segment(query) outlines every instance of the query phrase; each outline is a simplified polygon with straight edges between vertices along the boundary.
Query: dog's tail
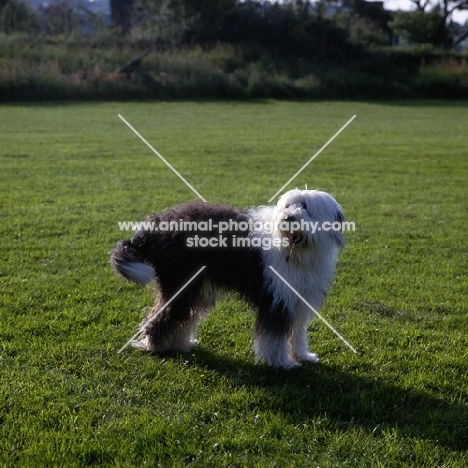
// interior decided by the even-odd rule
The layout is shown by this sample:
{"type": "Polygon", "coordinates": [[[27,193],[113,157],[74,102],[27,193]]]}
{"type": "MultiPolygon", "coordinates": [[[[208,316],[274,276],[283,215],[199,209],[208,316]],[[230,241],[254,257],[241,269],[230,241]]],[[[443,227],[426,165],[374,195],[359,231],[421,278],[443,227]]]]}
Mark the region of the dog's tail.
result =
{"type": "Polygon", "coordinates": [[[152,267],[143,262],[135,248],[129,240],[121,240],[117,244],[111,252],[110,263],[117,275],[140,284],[144,285],[150,282],[155,276],[155,272],[152,267]]]}

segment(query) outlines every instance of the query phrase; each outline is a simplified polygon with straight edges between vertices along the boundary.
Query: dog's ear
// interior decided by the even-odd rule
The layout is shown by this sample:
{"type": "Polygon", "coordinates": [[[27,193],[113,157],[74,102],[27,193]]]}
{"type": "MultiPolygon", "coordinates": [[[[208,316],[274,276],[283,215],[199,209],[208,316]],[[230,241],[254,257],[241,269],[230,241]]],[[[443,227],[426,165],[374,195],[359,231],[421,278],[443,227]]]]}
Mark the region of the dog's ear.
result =
{"type": "Polygon", "coordinates": [[[345,216],[343,211],[341,207],[342,206],[337,205],[335,215],[335,221],[341,222],[345,221],[345,216]]]}
{"type": "MultiPolygon", "coordinates": [[[[345,239],[342,233],[344,229],[339,229],[341,230],[334,230],[332,231],[334,239],[336,243],[339,248],[343,248],[345,244],[345,239]]],[[[340,206],[338,205],[336,210],[335,217],[335,222],[343,223],[345,220],[345,216],[340,206]]]]}

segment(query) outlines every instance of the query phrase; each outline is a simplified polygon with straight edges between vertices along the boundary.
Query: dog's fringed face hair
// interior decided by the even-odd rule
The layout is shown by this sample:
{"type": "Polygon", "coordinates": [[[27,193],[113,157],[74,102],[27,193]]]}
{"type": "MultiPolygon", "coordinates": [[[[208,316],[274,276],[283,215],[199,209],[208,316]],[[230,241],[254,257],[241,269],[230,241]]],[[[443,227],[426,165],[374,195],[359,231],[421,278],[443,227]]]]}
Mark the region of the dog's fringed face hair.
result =
{"type": "Polygon", "coordinates": [[[338,223],[342,223],[345,219],[343,211],[341,207],[332,196],[325,192],[317,190],[304,190],[294,189],[281,196],[276,207],[276,222],[279,227],[279,236],[288,238],[290,245],[296,247],[305,246],[307,243],[312,244],[325,246],[331,242],[335,243],[338,247],[343,247],[345,242],[341,229],[337,229],[338,223]],[[310,228],[304,229],[305,226],[304,221],[310,228]]]}

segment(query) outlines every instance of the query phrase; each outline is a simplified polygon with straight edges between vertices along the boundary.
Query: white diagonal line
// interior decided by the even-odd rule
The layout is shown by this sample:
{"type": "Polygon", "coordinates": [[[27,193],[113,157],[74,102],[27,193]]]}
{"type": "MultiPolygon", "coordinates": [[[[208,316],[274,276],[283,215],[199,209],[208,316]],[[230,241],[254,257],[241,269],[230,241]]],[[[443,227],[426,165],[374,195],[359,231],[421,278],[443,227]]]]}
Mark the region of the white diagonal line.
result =
{"type": "Polygon", "coordinates": [[[313,311],[315,315],[323,321],[346,345],[355,353],[357,353],[354,347],[352,347],[350,343],[341,335],[316,311],[314,307],[309,304],[278,272],[271,266],[268,267],[289,287],[304,303],[307,306],[313,311]]]}
{"type": "MultiPolygon", "coordinates": [[[[207,266],[202,266],[199,271],[188,280],[175,294],[172,298],[167,301],[153,316],[148,322],[146,322],[145,326],[151,323],[165,307],[166,307],[182,292],[207,266]]],[[[131,337],[126,343],[116,354],[119,354],[133,341],[140,335],[143,333],[140,329],[136,334],[131,337]]]]}
{"type": "Polygon", "coordinates": [[[270,203],[282,190],[302,172],[315,158],[317,156],[344,130],[356,117],[356,115],[354,115],[328,142],[307,162],[301,167],[299,171],[286,182],[269,200],[270,203]]]}
{"type": "Polygon", "coordinates": [[[157,155],[176,175],[196,194],[203,202],[208,202],[187,180],[156,150],[152,146],[146,139],[141,136],[139,132],[132,127],[119,113],[118,116],[137,136],[157,155]]]}

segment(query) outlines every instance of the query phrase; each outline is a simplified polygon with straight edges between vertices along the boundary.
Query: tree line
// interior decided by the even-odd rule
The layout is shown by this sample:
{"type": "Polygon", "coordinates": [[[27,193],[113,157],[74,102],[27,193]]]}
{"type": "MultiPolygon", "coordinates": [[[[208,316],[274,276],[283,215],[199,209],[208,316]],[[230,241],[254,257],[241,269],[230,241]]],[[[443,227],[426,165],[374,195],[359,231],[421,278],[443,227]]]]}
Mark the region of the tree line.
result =
{"type": "MultiPolygon", "coordinates": [[[[124,32],[129,34],[131,29],[153,43],[174,45],[197,44],[205,45],[221,43],[258,45],[280,54],[304,55],[322,57],[348,55],[353,43],[368,47],[391,45],[397,41],[449,49],[454,47],[467,37],[468,33],[452,22],[451,17],[454,11],[468,9],[468,0],[412,0],[414,7],[413,11],[392,13],[383,9],[383,2],[368,2],[364,0],[322,0],[315,2],[304,0],[289,0],[279,3],[249,0],[109,0],[114,11],[117,6],[124,4],[130,16],[124,32]]],[[[6,33],[39,31],[52,35],[67,35],[80,33],[83,21],[87,21],[97,30],[104,27],[99,15],[86,10],[73,0],[57,0],[44,7],[34,10],[20,0],[0,0],[0,31],[6,33]]]]}

